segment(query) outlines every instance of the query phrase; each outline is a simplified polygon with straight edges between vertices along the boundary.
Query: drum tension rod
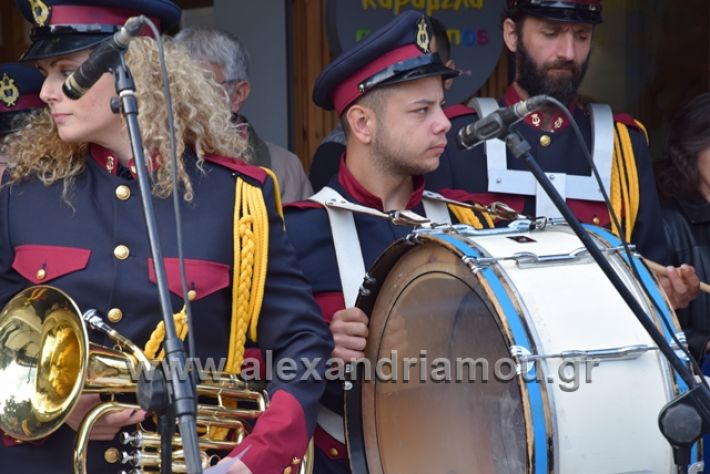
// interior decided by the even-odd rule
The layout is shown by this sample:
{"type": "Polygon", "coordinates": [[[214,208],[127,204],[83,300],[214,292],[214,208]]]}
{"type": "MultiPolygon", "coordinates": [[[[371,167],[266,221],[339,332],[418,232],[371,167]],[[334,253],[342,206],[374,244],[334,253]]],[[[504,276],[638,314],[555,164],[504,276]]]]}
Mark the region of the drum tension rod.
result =
{"type": "MultiPolygon", "coordinates": [[[[533,252],[519,252],[507,257],[468,257],[469,260],[474,260],[477,267],[488,267],[496,263],[504,261],[515,261],[519,268],[533,268],[546,266],[571,264],[578,263],[585,263],[590,262],[591,258],[587,249],[581,247],[565,254],[538,255],[533,252]]],[[[600,250],[608,254],[612,254],[621,251],[624,247],[613,247],[611,248],[600,248],[600,250]]],[[[463,261],[470,267],[472,265],[467,261],[463,261]]]]}
{"type": "Polygon", "coordinates": [[[656,350],[659,348],[643,344],[636,344],[613,348],[586,350],[568,350],[550,354],[532,354],[528,349],[521,346],[510,346],[510,354],[521,364],[547,359],[584,360],[614,361],[625,360],[633,360],[638,358],[645,353],[651,350],[656,350]]]}

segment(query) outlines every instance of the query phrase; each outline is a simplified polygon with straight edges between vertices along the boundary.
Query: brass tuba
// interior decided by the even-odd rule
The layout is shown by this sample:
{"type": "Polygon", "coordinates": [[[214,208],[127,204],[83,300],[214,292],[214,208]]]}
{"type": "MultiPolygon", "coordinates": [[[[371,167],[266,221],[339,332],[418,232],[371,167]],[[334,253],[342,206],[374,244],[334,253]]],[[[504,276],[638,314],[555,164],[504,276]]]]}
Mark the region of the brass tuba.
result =
{"type": "MultiPolygon", "coordinates": [[[[38,440],[56,431],[68,417],[82,393],[135,394],[137,376],[141,370],[149,371],[154,367],[136,345],[103,322],[93,309],[82,314],[73,300],[62,291],[50,286],[33,286],[17,294],[0,312],[0,379],[5,387],[0,390],[0,429],[13,438],[24,441],[38,440]],[[114,350],[90,342],[84,321],[92,327],[105,333],[117,344],[114,350]]],[[[210,375],[207,381],[197,385],[197,394],[201,400],[215,401],[197,405],[197,426],[201,433],[200,446],[203,468],[208,468],[219,456],[208,454],[207,450],[232,450],[249,431],[245,421],[257,419],[269,404],[267,392],[229,374],[220,373],[210,375]],[[213,428],[228,428],[237,435],[231,440],[212,439],[209,435],[213,428]]],[[[121,433],[121,440],[128,450],[122,453],[120,461],[130,466],[130,473],[148,472],[160,468],[160,438],[157,433],[144,430],[141,424],[133,434],[121,433]]],[[[86,455],[90,433],[95,423],[102,417],[114,411],[140,408],[136,405],[109,401],[95,406],[86,416],[77,432],[74,453],[74,473],[86,473],[86,455]]],[[[186,472],[180,436],[176,434],[173,438],[172,472],[186,472]]],[[[312,473],[313,451],[312,440],[301,464],[301,474],[312,473]]]]}

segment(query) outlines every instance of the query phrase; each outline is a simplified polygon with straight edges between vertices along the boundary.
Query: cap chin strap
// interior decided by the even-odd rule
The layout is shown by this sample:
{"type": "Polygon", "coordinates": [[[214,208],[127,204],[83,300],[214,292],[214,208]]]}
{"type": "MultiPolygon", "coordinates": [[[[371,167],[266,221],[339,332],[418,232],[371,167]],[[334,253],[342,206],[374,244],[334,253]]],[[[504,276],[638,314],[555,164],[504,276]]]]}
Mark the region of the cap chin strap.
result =
{"type": "Polygon", "coordinates": [[[408,80],[440,72],[443,76],[447,76],[446,71],[449,70],[451,74],[449,77],[454,77],[458,75],[458,72],[448,69],[442,62],[438,53],[432,53],[418,56],[401,61],[391,65],[369,77],[363,81],[358,85],[359,92],[363,94],[379,85],[397,82],[396,79],[404,80],[408,80]]]}

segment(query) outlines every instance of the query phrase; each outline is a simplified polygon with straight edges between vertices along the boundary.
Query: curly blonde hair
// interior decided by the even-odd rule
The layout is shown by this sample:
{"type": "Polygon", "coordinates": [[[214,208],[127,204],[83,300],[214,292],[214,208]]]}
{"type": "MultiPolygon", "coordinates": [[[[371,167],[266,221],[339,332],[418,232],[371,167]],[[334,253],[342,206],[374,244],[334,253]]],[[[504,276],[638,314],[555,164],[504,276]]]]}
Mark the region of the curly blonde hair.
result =
{"type": "MultiPolygon", "coordinates": [[[[247,141],[232,120],[226,93],[222,87],[203,73],[200,65],[191,59],[187,53],[170,39],[165,38],[165,52],[176,133],[178,179],[184,189],[183,198],[188,201],[192,200],[193,194],[192,184],[186,172],[183,157],[186,149],[193,148],[197,156],[197,166],[201,169],[205,154],[247,158],[247,141]]],[[[159,197],[169,197],[173,191],[172,168],[166,106],[163,91],[158,51],[156,42],[149,38],[138,38],[132,42],[126,56],[126,62],[134,78],[139,109],[138,117],[146,156],[153,158],[152,193],[159,197]]],[[[23,129],[7,138],[5,150],[9,156],[10,174],[9,184],[18,182],[30,175],[36,175],[46,186],[62,180],[64,187],[63,195],[67,200],[74,178],[84,170],[88,143],[65,143],[60,138],[49,111],[45,110],[31,119],[23,129]]]]}

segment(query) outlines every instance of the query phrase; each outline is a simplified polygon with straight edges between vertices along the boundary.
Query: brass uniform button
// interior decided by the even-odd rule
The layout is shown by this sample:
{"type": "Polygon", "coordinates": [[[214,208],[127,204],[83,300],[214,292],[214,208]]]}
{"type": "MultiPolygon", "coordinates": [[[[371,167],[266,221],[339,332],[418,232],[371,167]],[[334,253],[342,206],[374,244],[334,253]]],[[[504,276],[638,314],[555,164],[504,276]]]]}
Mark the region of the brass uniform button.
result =
{"type": "Polygon", "coordinates": [[[294,457],[292,460],[292,464],[295,465],[299,464],[301,461],[301,459],[297,457],[294,457]]]}
{"type": "Polygon", "coordinates": [[[121,321],[123,317],[123,311],[118,308],[113,308],[108,311],[107,318],[113,323],[117,323],[121,321]]]}
{"type": "Polygon", "coordinates": [[[595,225],[600,225],[600,219],[596,216],[592,219],[592,223],[595,225]]]}
{"type": "Polygon", "coordinates": [[[336,448],[330,448],[329,450],[329,454],[333,457],[338,456],[339,452],[336,448]]]}
{"type": "Polygon", "coordinates": [[[193,301],[195,300],[197,296],[197,292],[194,290],[190,290],[187,292],[187,296],[189,301],[193,301]]]}
{"type": "Polygon", "coordinates": [[[286,474],[291,474],[292,470],[292,468],[291,466],[287,466],[284,470],[283,473],[286,474]]]}
{"type": "Polygon", "coordinates": [[[128,247],[124,245],[119,245],[115,247],[114,251],[114,255],[117,259],[122,260],[123,260],[127,259],[130,253],[130,251],[128,247]]]}
{"type": "Polygon", "coordinates": [[[112,464],[117,463],[121,457],[119,452],[118,449],[114,448],[110,448],[105,451],[104,456],[105,461],[112,464]]]}
{"type": "Polygon", "coordinates": [[[131,196],[131,191],[129,187],[125,185],[119,185],[115,190],[115,194],[118,199],[123,201],[128,200],[131,196]]]}
{"type": "Polygon", "coordinates": [[[36,279],[39,280],[44,280],[46,277],[47,276],[46,271],[44,268],[40,268],[36,273],[36,279]]]}
{"type": "Polygon", "coordinates": [[[549,135],[542,135],[539,140],[540,145],[544,147],[546,147],[550,145],[551,143],[551,139],[549,135]]]}

